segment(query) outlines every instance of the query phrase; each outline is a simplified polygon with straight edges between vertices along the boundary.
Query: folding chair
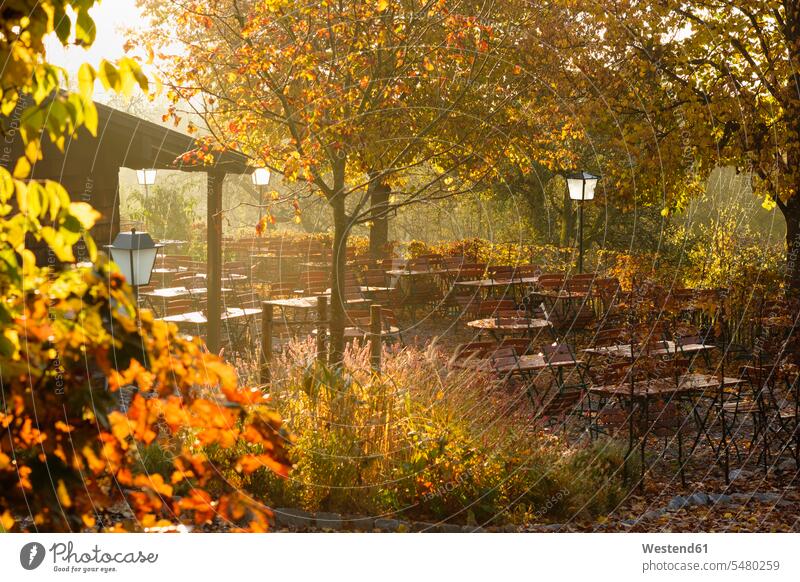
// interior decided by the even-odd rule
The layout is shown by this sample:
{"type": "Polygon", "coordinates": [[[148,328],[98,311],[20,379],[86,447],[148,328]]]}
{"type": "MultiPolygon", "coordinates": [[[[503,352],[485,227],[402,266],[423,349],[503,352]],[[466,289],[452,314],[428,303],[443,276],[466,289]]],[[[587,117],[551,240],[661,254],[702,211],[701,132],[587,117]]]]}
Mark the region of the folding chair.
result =
{"type": "Polygon", "coordinates": [[[585,391],[587,384],[582,372],[582,363],[577,360],[574,354],[572,347],[565,343],[544,344],[542,351],[547,366],[555,380],[559,391],[563,391],[570,388],[579,387],[585,391]],[[573,384],[568,384],[564,376],[564,368],[572,368],[577,375],[577,382],[573,384]]]}

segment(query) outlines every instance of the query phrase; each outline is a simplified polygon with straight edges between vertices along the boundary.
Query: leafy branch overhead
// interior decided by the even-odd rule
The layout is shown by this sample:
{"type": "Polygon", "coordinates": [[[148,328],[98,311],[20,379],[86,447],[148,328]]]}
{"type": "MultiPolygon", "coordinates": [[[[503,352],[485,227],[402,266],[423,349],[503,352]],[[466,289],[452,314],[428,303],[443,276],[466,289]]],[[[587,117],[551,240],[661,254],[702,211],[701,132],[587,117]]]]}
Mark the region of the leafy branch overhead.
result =
{"type": "Polygon", "coordinates": [[[79,93],[63,92],[61,87],[70,86],[66,70],[47,62],[43,40],[54,33],[63,45],[90,46],[97,32],[89,11],[97,0],[18,0],[3,3],[0,9],[0,62],[5,63],[0,72],[0,86],[2,90],[0,101],[0,114],[18,123],[20,134],[26,147],[24,156],[18,159],[13,173],[16,178],[28,177],[32,166],[41,158],[40,137],[44,132],[58,148],[63,150],[65,139],[76,134],[79,127],[85,127],[93,137],[97,135],[98,116],[92,97],[95,82],[98,78],[105,89],[130,95],[135,86],[148,91],[149,83],[138,62],[126,57],[115,63],[103,59],[97,69],[88,64],[82,65],[78,74],[79,93]]]}

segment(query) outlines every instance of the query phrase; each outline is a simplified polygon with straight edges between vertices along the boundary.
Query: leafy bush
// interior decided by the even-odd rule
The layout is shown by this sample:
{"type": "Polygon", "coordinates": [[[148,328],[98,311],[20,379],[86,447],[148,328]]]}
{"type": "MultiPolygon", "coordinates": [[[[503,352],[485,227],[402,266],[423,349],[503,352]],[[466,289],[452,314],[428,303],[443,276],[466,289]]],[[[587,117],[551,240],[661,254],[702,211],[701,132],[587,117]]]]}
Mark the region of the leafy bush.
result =
{"type": "Polygon", "coordinates": [[[443,241],[432,243],[416,240],[403,244],[404,255],[408,258],[415,258],[421,255],[434,253],[446,256],[464,256],[468,261],[496,265],[502,265],[537,264],[547,271],[562,272],[570,270],[574,265],[576,260],[575,249],[546,245],[527,243],[496,243],[487,239],[474,238],[454,241],[443,241]]]}
{"type": "MultiPolygon", "coordinates": [[[[0,420],[8,435],[0,443],[0,515],[5,530],[28,527],[18,518],[30,514],[38,531],[76,530],[97,525],[97,508],[106,509],[122,500],[129,504],[142,528],[165,527],[179,523],[204,524],[218,516],[249,529],[264,530],[268,511],[222,479],[200,446],[237,447],[238,455],[232,466],[246,474],[266,467],[284,476],[288,470],[283,447],[285,439],[279,417],[268,409],[260,392],[237,388],[235,370],[207,352],[200,342],[179,338],[174,327],[155,320],[149,312],[141,312],[138,323],[129,290],[119,275],[101,271],[77,270],[37,280],[37,291],[29,291],[6,301],[13,318],[3,328],[10,345],[0,359],[4,397],[0,420]],[[117,392],[125,387],[138,387],[126,414],[119,410],[117,392]]],[[[106,529],[127,525],[102,523],[106,529]]]]}
{"type": "Polygon", "coordinates": [[[294,466],[289,480],[263,480],[261,494],[285,505],[347,513],[377,515],[394,512],[416,519],[450,519],[461,522],[544,520],[600,513],[614,506],[624,493],[621,468],[623,453],[614,443],[574,445],[533,425],[526,415],[527,402],[521,395],[508,393],[488,375],[467,371],[449,371],[444,356],[435,349],[386,351],[381,375],[370,372],[367,348],[355,345],[347,351],[343,370],[335,372],[315,365],[311,343],[294,343],[277,364],[270,398],[297,439],[289,454],[294,466]]]}
{"type": "Polygon", "coordinates": [[[72,260],[72,246],[83,237],[92,258],[97,260],[91,238],[84,235],[97,215],[87,204],[72,203],[59,184],[15,181],[0,167],[0,324],[0,427],[0,530],[73,531],[87,528],[120,529],[168,528],[180,523],[205,524],[218,517],[244,529],[263,530],[267,525],[267,509],[223,479],[202,450],[205,445],[238,451],[232,469],[243,474],[271,470],[283,476],[289,471],[284,446],[287,439],[279,417],[267,407],[261,391],[238,388],[235,370],[207,351],[201,342],[180,337],[175,327],[157,320],[148,311],[137,312],[129,285],[102,260],[94,269],[68,267],[60,273],[36,267],[32,252],[25,248],[26,237],[43,240],[62,261],[72,260]],[[108,523],[102,512],[122,501],[135,513],[136,523],[108,523]],[[134,392],[126,412],[120,410],[118,391],[134,392]],[[13,212],[9,202],[12,198],[19,211],[13,212]]]}
{"type": "Polygon", "coordinates": [[[190,241],[194,236],[193,226],[197,217],[196,209],[197,203],[195,197],[191,195],[186,185],[170,184],[172,185],[157,185],[150,187],[146,197],[138,188],[131,193],[131,200],[135,205],[130,212],[132,219],[142,221],[146,224],[149,232],[158,239],[172,238],[190,241]]]}

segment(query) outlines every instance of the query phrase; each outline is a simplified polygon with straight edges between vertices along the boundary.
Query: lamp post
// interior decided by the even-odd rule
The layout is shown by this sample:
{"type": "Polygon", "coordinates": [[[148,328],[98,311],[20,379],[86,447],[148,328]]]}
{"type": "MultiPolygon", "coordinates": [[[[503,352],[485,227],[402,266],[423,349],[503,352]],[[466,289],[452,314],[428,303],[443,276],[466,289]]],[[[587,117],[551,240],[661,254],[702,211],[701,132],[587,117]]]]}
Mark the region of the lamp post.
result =
{"type": "Polygon", "coordinates": [[[144,187],[145,197],[143,205],[143,209],[145,221],[144,223],[146,227],[146,205],[149,195],[149,187],[155,183],[157,171],[156,169],[140,169],[136,170],[137,180],[139,185],[144,187]]]}
{"type": "Polygon", "coordinates": [[[108,246],[112,259],[118,266],[122,274],[133,288],[137,304],[138,306],[138,286],[149,284],[158,251],[163,245],[154,243],[148,232],[138,232],[134,229],[129,232],[120,232],[115,239],[113,244],[108,246]]]}
{"type": "Polygon", "coordinates": [[[583,201],[594,199],[595,189],[600,176],[583,171],[570,173],[567,176],[567,182],[570,199],[574,200],[578,202],[578,224],[579,256],[578,269],[579,273],[583,273],[583,201]]]}
{"type": "Polygon", "coordinates": [[[269,169],[264,167],[254,169],[251,177],[253,185],[258,187],[259,197],[259,224],[263,215],[263,193],[264,189],[269,183],[271,175],[269,169]]]}
{"type": "Polygon", "coordinates": [[[156,179],[157,171],[156,169],[141,169],[136,171],[138,184],[145,187],[145,199],[149,198],[148,197],[148,187],[154,184],[156,179]]]}

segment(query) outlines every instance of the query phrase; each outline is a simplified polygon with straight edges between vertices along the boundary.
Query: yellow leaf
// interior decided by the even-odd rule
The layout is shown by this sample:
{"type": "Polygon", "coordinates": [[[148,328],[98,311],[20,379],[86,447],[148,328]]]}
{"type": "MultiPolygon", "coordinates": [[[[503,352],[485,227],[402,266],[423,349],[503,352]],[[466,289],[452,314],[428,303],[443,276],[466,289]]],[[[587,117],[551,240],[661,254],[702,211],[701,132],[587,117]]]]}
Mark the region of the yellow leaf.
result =
{"type": "Polygon", "coordinates": [[[84,125],[89,132],[93,137],[97,136],[98,121],[98,116],[95,104],[91,99],[87,99],[84,103],[84,125]]]}
{"type": "Polygon", "coordinates": [[[39,161],[42,157],[40,148],[40,144],[38,140],[33,140],[28,142],[25,148],[25,157],[31,162],[39,161]]]}
{"type": "Polygon", "coordinates": [[[90,99],[93,93],[96,76],[94,69],[86,63],[85,63],[80,66],[78,73],[79,94],[86,99],[90,99]]]}
{"type": "Polygon", "coordinates": [[[72,502],[71,498],[68,493],[65,485],[63,480],[58,480],[57,491],[59,501],[64,508],[68,508],[72,506],[72,502]]]}
{"type": "Polygon", "coordinates": [[[4,168],[0,167],[0,202],[4,202],[11,198],[15,191],[14,183],[10,173],[4,168]]]}
{"type": "Polygon", "coordinates": [[[4,531],[9,531],[14,527],[15,521],[13,517],[9,511],[6,511],[2,514],[0,514],[0,527],[4,531]]]}
{"type": "Polygon", "coordinates": [[[88,230],[92,227],[101,216],[101,214],[94,209],[90,204],[83,202],[72,202],[70,205],[70,213],[78,219],[83,227],[88,230]]]}
{"type": "Polygon", "coordinates": [[[31,168],[30,162],[24,157],[20,157],[17,161],[13,174],[14,178],[22,179],[27,178],[30,172],[31,168]]]}

